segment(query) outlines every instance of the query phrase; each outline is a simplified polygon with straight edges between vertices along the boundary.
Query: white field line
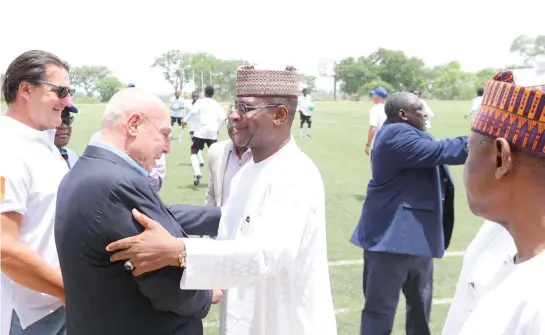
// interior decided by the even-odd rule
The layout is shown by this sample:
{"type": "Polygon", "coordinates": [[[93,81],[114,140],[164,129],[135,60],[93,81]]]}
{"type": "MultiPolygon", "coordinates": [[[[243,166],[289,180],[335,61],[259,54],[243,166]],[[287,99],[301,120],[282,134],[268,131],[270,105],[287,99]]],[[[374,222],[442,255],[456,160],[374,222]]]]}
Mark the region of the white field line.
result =
{"type": "MultiPolygon", "coordinates": [[[[354,265],[363,264],[363,259],[355,259],[353,260],[345,260],[335,261],[329,262],[329,266],[341,266],[354,265]]],[[[450,252],[445,252],[444,257],[444,258],[451,257],[459,257],[464,255],[464,251],[454,251],[450,252]]]]}
{"type": "MultiPolygon", "coordinates": [[[[432,303],[434,305],[444,305],[452,303],[452,299],[434,299],[432,303]]],[[[204,327],[218,327],[219,325],[219,321],[212,321],[210,322],[205,322],[203,323],[204,327]]],[[[335,314],[343,314],[350,313],[352,310],[348,308],[341,308],[335,310],[335,314]]]]}

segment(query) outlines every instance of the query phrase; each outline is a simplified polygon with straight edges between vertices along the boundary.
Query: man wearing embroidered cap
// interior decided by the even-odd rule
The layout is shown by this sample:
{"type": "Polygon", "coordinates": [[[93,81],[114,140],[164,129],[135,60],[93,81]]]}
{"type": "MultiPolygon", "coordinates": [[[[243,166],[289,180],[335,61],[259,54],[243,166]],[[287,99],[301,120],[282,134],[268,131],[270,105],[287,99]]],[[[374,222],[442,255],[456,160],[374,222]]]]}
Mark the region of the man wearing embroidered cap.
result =
{"type": "Polygon", "coordinates": [[[141,235],[114,242],[108,246],[108,250],[122,250],[111,256],[114,261],[129,259],[136,269],[136,274],[155,270],[154,260],[170,258],[172,265],[186,267],[181,282],[181,289],[223,288],[229,290],[222,300],[220,334],[251,335],[284,335],[288,334],[307,335],[333,335],[337,332],[328,271],[324,195],[323,183],[317,167],[298,147],[290,133],[297,106],[299,75],[292,66],[283,71],[254,69],[251,65],[237,69],[236,100],[229,118],[234,130],[232,139],[236,146],[247,146],[253,153],[253,160],[245,165],[233,178],[229,197],[224,207],[217,240],[202,239],[177,239],[178,249],[156,252],[172,237],[156,222],[138,213],[134,213],[135,218],[147,228],[141,235]],[[137,250],[146,250],[145,255],[137,250]]]}
{"type": "Polygon", "coordinates": [[[469,154],[464,171],[464,181],[471,210],[474,214],[497,223],[507,230],[513,238],[516,249],[492,268],[487,281],[479,283],[481,292],[460,332],[455,332],[460,335],[485,334],[543,334],[545,327],[545,290],[542,285],[545,279],[545,186],[545,86],[523,87],[514,83],[512,71],[498,73],[492,80],[486,82],[481,107],[472,124],[472,132],[468,141],[469,154]]]}

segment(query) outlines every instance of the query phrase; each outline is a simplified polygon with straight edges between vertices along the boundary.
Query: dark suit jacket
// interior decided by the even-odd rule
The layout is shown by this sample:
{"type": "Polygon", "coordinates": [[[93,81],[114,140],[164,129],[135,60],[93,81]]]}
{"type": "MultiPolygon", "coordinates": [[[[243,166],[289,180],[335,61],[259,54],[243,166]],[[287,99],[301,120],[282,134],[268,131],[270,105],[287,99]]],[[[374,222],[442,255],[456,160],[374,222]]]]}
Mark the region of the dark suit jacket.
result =
{"type": "Polygon", "coordinates": [[[387,121],[377,133],[372,154],[372,178],[368,185],[367,193],[358,224],[350,241],[365,250],[441,258],[449,244],[454,224],[454,186],[447,165],[463,165],[467,157],[467,136],[437,141],[429,134],[404,123],[391,123],[387,121]]]}
{"type": "MultiPolygon", "coordinates": [[[[112,255],[104,249],[108,244],[122,238],[139,234],[144,229],[132,218],[131,209],[136,208],[161,224],[173,235],[181,238],[188,235],[153,190],[146,179],[118,155],[106,149],[88,145],[84,154],[61,182],[58,192],[55,227],[56,244],[65,287],[67,332],[74,335],[116,335],[203,334],[202,320],[210,309],[212,291],[180,290],[180,284],[183,268],[168,267],[137,277],[124,269],[124,262],[112,263],[108,258],[112,255]]],[[[201,213],[208,213],[200,218],[215,221],[216,227],[220,217],[206,208],[187,206],[177,206],[176,210],[183,226],[189,227],[183,218],[195,219],[201,213]]]]}

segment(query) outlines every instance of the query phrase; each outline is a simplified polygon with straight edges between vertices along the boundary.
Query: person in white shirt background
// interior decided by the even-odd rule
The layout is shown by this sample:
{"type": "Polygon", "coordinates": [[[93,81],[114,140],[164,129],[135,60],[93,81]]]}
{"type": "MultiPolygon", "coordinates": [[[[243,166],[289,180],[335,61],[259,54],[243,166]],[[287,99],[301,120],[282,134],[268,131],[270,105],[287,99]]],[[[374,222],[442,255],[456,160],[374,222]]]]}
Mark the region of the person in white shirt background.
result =
{"type": "Polygon", "coordinates": [[[382,126],[387,117],[384,110],[384,102],[388,95],[388,91],[383,87],[378,87],[371,91],[372,97],[374,105],[370,111],[370,119],[366,145],[365,150],[366,155],[370,156],[371,151],[374,140],[376,133],[382,126]]]}
{"type": "Polygon", "coordinates": [[[191,156],[190,156],[192,167],[194,171],[194,185],[198,186],[202,177],[198,155],[198,152],[204,149],[205,144],[209,147],[216,142],[220,130],[225,124],[226,118],[224,110],[222,106],[217,101],[213,99],[214,89],[212,86],[205,86],[205,98],[197,100],[193,106],[187,116],[187,122],[195,122],[195,128],[191,149],[191,156]]]}
{"type": "Polygon", "coordinates": [[[312,102],[311,96],[307,94],[308,90],[304,88],[301,95],[298,98],[298,102],[297,109],[300,115],[300,138],[310,138],[312,118],[312,111],[314,110],[314,106],[312,102]],[[304,126],[305,122],[307,125],[307,130],[305,134],[304,130],[304,126]]]}
{"type": "Polygon", "coordinates": [[[419,97],[424,106],[424,110],[426,113],[428,117],[426,121],[426,128],[430,129],[431,127],[432,129],[431,120],[434,116],[434,114],[430,107],[427,104],[421,97],[422,95],[422,93],[420,89],[413,89],[412,93],[419,97]]]}
{"type": "Polygon", "coordinates": [[[178,128],[178,140],[181,141],[182,139],[182,131],[184,126],[182,122],[183,117],[184,105],[184,99],[180,95],[180,91],[176,90],[175,94],[170,100],[169,107],[171,111],[171,126],[173,126],[173,133],[172,137],[174,138],[174,124],[177,123],[178,125],[177,130],[178,128]]]}
{"type": "Polygon", "coordinates": [[[142,234],[114,242],[107,247],[108,251],[122,250],[111,255],[112,262],[129,259],[135,269],[135,275],[154,270],[164,264],[173,264],[170,259],[182,257],[182,265],[185,269],[180,284],[181,289],[219,287],[228,289],[224,295],[220,312],[220,335],[336,335],[337,331],[328,270],[324,187],[320,173],[315,164],[301,151],[291,134],[291,128],[296,114],[299,76],[295,69],[289,66],[284,70],[255,70],[253,66],[243,66],[237,70],[235,111],[231,113],[229,119],[233,124],[233,140],[236,145],[248,147],[254,156],[233,178],[229,196],[223,210],[217,237],[220,241],[209,239],[176,239],[159,224],[134,211],[134,217],[147,228],[142,234]]]}
{"type": "Polygon", "coordinates": [[[510,335],[545,335],[545,261],[545,172],[545,134],[527,125],[545,117],[545,96],[540,93],[543,88],[525,87],[515,84],[511,70],[497,74],[492,80],[485,83],[482,105],[473,122],[468,143],[468,158],[465,165],[463,177],[470,209],[474,214],[496,222],[501,228],[494,227],[492,223],[486,223],[472,243],[471,255],[467,255],[455,298],[459,298],[451,308],[443,333],[462,335],[487,334],[510,335]],[[532,97],[534,108],[528,109],[524,97],[532,97]],[[514,241],[509,241],[509,234],[514,241]]]}
{"type": "MultiPolygon", "coordinates": [[[[196,122],[193,117],[193,120],[187,120],[187,116],[196,102],[199,98],[199,92],[197,91],[193,91],[191,95],[191,101],[187,101],[185,104],[186,111],[183,122],[186,124],[189,131],[190,138],[193,139],[194,135],[194,132],[196,128],[196,122]]],[[[204,166],[204,160],[202,154],[202,150],[199,150],[197,154],[199,161],[200,168],[204,166]]]]}
{"type": "Polygon", "coordinates": [[[10,335],[54,335],[65,334],[64,286],[58,260],[54,236],[54,225],[57,190],[62,179],[69,170],[54,142],[56,128],[62,124],[61,114],[65,107],[72,105],[72,94],[76,91],[70,87],[69,66],[58,57],[45,51],[31,50],[20,55],[8,66],[2,85],[2,91],[8,106],[6,115],[0,117],[0,143],[16,143],[16,145],[0,145],[0,156],[10,158],[0,160],[1,197],[0,208],[2,269],[2,277],[11,279],[2,281],[2,333],[8,335],[7,328],[11,326],[10,335]],[[12,325],[6,325],[10,320],[10,302],[19,317],[14,316],[12,325]]]}
{"type": "Polygon", "coordinates": [[[74,116],[71,115],[71,113],[78,113],[77,107],[73,106],[68,106],[62,111],[61,116],[62,124],[56,128],[55,139],[54,143],[60,151],[61,155],[67,163],[69,169],[71,169],[78,160],[78,155],[73,151],[67,147],[69,143],[72,132],[72,124],[74,120],[74,116]]]}
{"type": "Polygon", "coordinates": [[[479,88],[477,91],[477,97],[475,97],[472,101],[471,110],[464,115],[464,118],[466,118],[471,115],[475,114],[478,112],[481,105],[483,99],[482,97],[484,93],[484,92],[483,88],[479,88]]]}

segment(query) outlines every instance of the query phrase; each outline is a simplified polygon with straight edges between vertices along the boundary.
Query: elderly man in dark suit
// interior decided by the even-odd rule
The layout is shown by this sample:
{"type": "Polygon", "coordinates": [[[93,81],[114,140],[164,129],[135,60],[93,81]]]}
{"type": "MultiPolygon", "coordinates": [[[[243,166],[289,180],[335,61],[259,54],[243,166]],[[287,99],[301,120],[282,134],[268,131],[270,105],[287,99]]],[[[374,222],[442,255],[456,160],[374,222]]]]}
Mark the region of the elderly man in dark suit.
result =
{"type": "Polygon", "coordinates": [[[206,316],[212,303],[218,303],[222,291],[180,290],[180,284],[183,268],[174,264],[168,264],[160,270],[140,276],[132,276],[130,264],[112,263],[106,248],[108,244],[121,238],[139,234],[143,230],[140,224],[133,220],[131,212],[135,208],[158,221],[174,236],[185,237],[189,234],[216,235],[221,210],[213,207],[187,206],[180,205],[167,208],[153,189],[146,178],[160,156],[169,151],[171,126],[169,111],[157,97],[135,88],[121,90],[112,98],[106,107],[103,119],[101,140],[90,144],[78,162],[62,181],[58,193],[55,232],[56,243],[65,289],[67,313],[67,330],[69,334],[90,335],[149,334],[203,334],[202,318],[206,316]]]}
{"type": "Polygon", "coordinates": [[[467,136],[437,141],[426,132],[425,122],[427,118],[421,100],[410,92],[401,92],[390,95],[385,104],[386,121],[377,134],[372,155],[372,178],[369,182],[366,199],[363,205],[361,217],[351,239],[352,243],[364,250],[363,292],[365,297],[365,304],[361,318],[361,334],[384,335],[391,333],[400,294],[402,290],[407,300],[406,335],[430,335],[429,320],[432,298],[433,258],[441,258],[449,244],[454,224],[454,187],[447,165],[462,165],[467,157],[467,136]]]}

